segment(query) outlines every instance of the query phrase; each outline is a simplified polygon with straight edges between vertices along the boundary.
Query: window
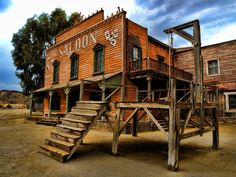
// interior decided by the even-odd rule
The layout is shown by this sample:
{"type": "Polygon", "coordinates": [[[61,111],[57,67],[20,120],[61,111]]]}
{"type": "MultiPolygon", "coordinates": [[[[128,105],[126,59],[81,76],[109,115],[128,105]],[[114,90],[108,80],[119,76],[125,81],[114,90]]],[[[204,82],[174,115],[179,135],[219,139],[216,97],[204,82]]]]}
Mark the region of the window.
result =
{"type": "Polygon", "coordinates": [[[58,93],[54,92],[52,96],[51,109],[51,110],[58,111],[60,110],[60,95],[58,93]]]}
{"type": "Polygon", "coordinates": [[[57,61],[56,60],[53,64],[54,68],[53,73],[53,83],[58,83],[59,81],[59,64],[61,64],[57,61]]]}
{"type": "Polygon", "coordinates": [[[161,56],[162,55],[157,55],[158,62],[163,63],[164,63],[165,57],[161,56]]]}
{"type": "Polygon", "coordinates": [[[209,75],[213,75],[220,74],[219,64],[219,60],[211,60],[207,61],[207,74],[209,75]]]}
{"type": "Polygon", "coordinates": [[[137,46],[133,47],[133,56],[132,60],[133,68],[134,70],[141,69],[141,48],[139,47],[135,47],[137,46]]]}
{"type": "Polygon", "coordinates": [[[225,94],[224,92],[225,98],[226,111],[231,112],[236,112],[236,92],[226,92],[225,94]]]}
{"type": "Polygon", "coordinates": [[[102,73],[104,70],[104,47],[100,45],[98,47],[97,45],[94,49],[94,74],[102,73]]]}
{"type": "Polygon", "coordinates": [[[76,79],[78,79],[78,55],[76,54],[72,54],[70,58],[71,60],[71,67],[70,78],[71,80],[76,79]]]}

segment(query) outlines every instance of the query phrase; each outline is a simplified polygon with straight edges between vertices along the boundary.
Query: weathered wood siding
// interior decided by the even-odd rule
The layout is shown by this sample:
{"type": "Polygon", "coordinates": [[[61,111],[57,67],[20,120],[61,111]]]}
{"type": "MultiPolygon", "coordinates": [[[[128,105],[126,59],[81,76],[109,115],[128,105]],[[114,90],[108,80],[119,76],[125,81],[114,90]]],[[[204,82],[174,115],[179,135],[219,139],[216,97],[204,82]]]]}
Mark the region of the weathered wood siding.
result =
{"type": "MultiPolygon", "coordinates": [[[[225,89],[236,89],[236,40],[232,41],[230,41],[218,44],[210,45],[211,46],[202,47],[202,53],[204,64],[204,83],[217,85],[225,89]],[[212,60],[215,59],[219,60],[220,72],[220,74],[216,75],[208,75],[207,72],[207,61],[212,60]]],[[[194,59],[193,50],[190,50],[181,52],[175,54],[175,59],[176,67],[184,70],[193,74],[194,76],[194,59]]]]}

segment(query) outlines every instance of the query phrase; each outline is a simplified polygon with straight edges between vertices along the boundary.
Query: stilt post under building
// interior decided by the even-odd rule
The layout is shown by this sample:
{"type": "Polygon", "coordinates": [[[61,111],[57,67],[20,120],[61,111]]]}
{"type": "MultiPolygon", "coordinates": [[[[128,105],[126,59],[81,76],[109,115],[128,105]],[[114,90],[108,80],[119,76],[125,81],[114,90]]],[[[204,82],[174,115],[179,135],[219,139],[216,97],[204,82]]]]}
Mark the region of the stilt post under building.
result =
{"type": "Polygon", "coordinates": [[[213,143],[212,147],[215,149],[219,149],[219,115],[218,110],[219,112],[218,108],[219,110],[219,91],[220,90],[216,89],[216,94],[215,92],[216,98],[216,100],[215,101],[217,105],[216,108],[212,109],[213,113],[212,111],[213,115],[213,123],[214,127],[213,134],[213,143]]]}
{"type": "Polygon", "coordinates": [[[168,144],[168,169],[174,171],[178,170],[179,166],[179,161],[178,157],[179,151],[179,145],[180,139],[179,130],[180,132],[179,122],[180,110],[178,109],[176,109],[176,80],[172,78],[171,81],[171,106],[169,110],[169,125],[168,144]]]}
{"type": "Polygon", "coordinates": [[[114,129],[113,136],[112,151],[113,154],[116,155],[118,150],[118,140],[119,136],[120,122],[120,117],[121,109],[119,108],[118,107],[116,115],[116,119],[114,129]]]}

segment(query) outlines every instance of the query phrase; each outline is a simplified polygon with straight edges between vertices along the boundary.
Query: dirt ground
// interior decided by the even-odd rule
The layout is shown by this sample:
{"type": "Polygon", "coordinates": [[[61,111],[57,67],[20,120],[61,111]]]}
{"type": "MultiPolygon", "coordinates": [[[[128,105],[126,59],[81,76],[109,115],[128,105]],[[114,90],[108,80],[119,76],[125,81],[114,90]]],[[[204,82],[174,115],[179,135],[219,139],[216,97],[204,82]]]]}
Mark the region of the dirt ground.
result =
{"type": "Polygon", "coordinates": [[[32,122],[24,120],[25,110],[0,110],[0,177],[93,177],[232,177],[236,176],[236,125],[220,124],[220,150],[214,150],[211,148],[212,142],[212,133],[208,133],[201,137],[196,137],[185,140],[181,142],[180,153],[180,168],[178,172],[171,172],[167,170],[167,155],[168,145],[164,136],[158,132],[139,133],[138,137],[133,137],[130,135],[120,135],[118,151],[121,153],[117,156],[110,155],[111,150],[112,134],[93,130],[88,134],[84,141],[85,144],[81,147],[78,153],[74,155],[71,160],[63,164],[38,152],[38,148],[39,144],[43,143],[44,138],[49,137],[49,132],[56,128],[43,125],[37,125],[32,122]]]}

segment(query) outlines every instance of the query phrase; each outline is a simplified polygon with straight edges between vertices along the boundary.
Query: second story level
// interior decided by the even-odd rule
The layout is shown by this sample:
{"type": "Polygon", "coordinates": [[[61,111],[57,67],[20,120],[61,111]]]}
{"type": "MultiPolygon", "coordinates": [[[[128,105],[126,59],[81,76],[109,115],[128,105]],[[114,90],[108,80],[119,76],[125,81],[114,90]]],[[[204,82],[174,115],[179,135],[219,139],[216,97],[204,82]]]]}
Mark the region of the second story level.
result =
{"type": "MultiPolygon", "coordinates": [[[[125,71],[129,73],[133,73],[146,70],[157,72],[163,75],[168,75],[169,66],[168,65],[172,59],[169,55],[169,46],[148,35],[148,29],[126,18],[126,12],[122,10],[104,19],[104,10],[100,10],[86,19],[61,33],[56,38],[56,44],[47,50],[45,70],[45,86],[49,86],[55,84],[65,83],[76,80],[79,80],[95,76],[100,75],[125,71]]],[[[185,77],[187,73],[179,69],[176,69],[176,73],[181,77],[185,77]]],[[[191,79],[191,74],[188,74],[188,79],[191,79]]]]}

